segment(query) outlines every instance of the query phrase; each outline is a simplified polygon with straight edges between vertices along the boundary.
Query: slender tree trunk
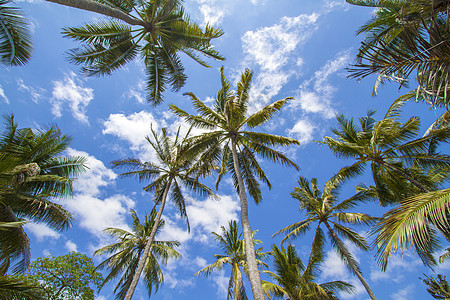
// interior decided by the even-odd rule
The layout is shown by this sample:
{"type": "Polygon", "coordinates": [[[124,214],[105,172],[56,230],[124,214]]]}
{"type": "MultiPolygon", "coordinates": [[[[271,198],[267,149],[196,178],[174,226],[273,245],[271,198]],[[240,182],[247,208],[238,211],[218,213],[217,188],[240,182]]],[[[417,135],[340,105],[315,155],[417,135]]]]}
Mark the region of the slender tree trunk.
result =
{"type": "Polygon", "coordinates": [[[350,258],[350,254],[345,246],[336,234],[332,229],[328,222],[324,222],[324,223],[331,234],[339,245],[343,252],[346,257],[349,264],[366,290],[372,300],[376,300],[376,298],[373,292],[370,288],[368,284],[362,276],[356,265],[348,258],[350,258]]]}
{"type": "Polygon", "coordinates": [[[119,19],[131,25],[139,25],[147,28],[150,25],[120,10],[104,4],[91,0],[46,0],[46,1],[84,10],[100,14],[114,18],[119,19]]]}
{"type": "Polygon", "coordinates": [[[239,167],[237,150],[235,141],[232,137],[231,141],[232,147],[233,162],[238,182],[239,188],[239,193],[241,212],[241,221],[244,235],[245,249],[248,267],[249,277],[253,294],[254,300],[264,300],[264,294],[260,278],[260,273],[258,269],[254,247],[251,228],[250,226],[248,214],[248,205],[245,187],[241,172],[239,167]]]}
{"type": "Polygon", "coordinates": [[[426,193],[432,191],[425,187],[405,171],[394,166],[383,161],[380,163],[387,168],[391,170],[409,181],[415,186],[421,190],[421,192],[426,193]]]}
{"type": "Polygon", "coordinates": [[[125,297],[125,300],[131,300],[136,287],[143,269],[144,269],[145,263],[149,255],[150,250],[152,244],[155,237],[159,222],[160,222],[168,194],[173,178],[170,177],[164,192],[161,203],[160,208],[155,218],[155,222],[149,237],[147,241],[143,252],[141,257],[140,257],[138,266],[133,276],[133,280],[132,281],[125,297]]]}

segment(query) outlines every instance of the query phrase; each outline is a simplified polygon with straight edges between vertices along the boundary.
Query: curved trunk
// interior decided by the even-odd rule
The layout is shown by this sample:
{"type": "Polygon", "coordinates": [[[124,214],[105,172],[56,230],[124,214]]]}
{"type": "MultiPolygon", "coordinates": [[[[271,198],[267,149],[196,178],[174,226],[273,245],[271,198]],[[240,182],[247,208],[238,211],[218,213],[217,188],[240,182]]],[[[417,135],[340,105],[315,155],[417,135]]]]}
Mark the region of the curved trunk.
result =
{"type": "Polygon", "coordinates": [[[91,0],[46,0],[46,1],[84,10],[100,14],[114,18],[119,19],[131,25],[139,25],[144,27],[148,27],[148,24],[120,10],[104,4],[91,0]]]}
{"type": "Polygon", "coordinates": [[[157,214],[155,218],[155,222],[149,237],[147,241],[143,252],[140,258],[138,266],[133,276],[133,279],[128,290],[124,299],[127,300],[131,300],[132,297],[138,282],[141,274],[143,270],[150,251],[151,246],[155,237],[159,222],[160,222],[170,187],[173,179],[170,178],[167,185],[163,195],[160,207],[157,214]]]}
{"type": "Polygon", "coordinates": [[[248,216],[248,206],[247,199],[244,182],[239,168],[237,150],[235,141],[232,137],[231,141],[232,147],[233,162],[238,182],[239,188],[239,193],[241,212],[241,221],[243,230],[247,262],[248,266],[249,279],[251,284],[254,300],[264,300],[264,294],[260,278],[260,273],[257,266],[256,257],[255,253],[254,246],[251,229],[248,216]]]}
{"type": "Polygon", "coordinates": [[[362,276],[355,264],[349,259],[350,255],[350,254],[343,243],[332,229],[330,225],[325,221],[324,223],[331,234],[339,245],[339,246],[342,250],[344,254],[347,258],[349,264],[366,290],[372,300],[376,300],[376,298],[373,292],[365,280],[362,276]]]}

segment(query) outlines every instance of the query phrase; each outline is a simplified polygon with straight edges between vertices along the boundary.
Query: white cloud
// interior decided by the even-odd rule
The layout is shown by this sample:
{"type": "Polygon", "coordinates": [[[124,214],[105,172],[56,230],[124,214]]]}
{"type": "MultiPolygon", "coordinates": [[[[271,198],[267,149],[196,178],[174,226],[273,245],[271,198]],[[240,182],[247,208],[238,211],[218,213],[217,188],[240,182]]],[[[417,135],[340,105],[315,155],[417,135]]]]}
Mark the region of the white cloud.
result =
{"type": "Polygon", "coordinates": [[[17,82],[19,92],[20,91],[29,93],[33,102],[38,103],[40,98],[42,98],[44,93],[47,92],[45,89],[38,87],[33,87],[26,85],[22,79],[18,79],[17,82]]]}
{"type": "Polygon", "coordinates": [[[313,134],[316,128],[314,124],[307,120],[298,120],[293,127],[293,128],[288,131],[289,136],[296,138],[301,144],[305,144],[311,142],[313,138],[313,134]]]}
{"type": "Polygon", "coordinates": [[[226,225],[231,220],[238,220],[239,203],[231,197],[227,195],[220,195],[220,201],[210,197],[203,201],[196,200],[189,196],[185,195],[187,205],[186,209],[189,219],[191,232],[188,234],[184,220],[181,221],[177,216],[170,218],[165,216],[166,224],[159,236],[161,240],[177,240],[183,243],[191,239],[203,243],[207,243],[212,237],[210,232],[220,232],[220,227],[226,225]]]}
{"type": "Polygon", "coordinates": [[[381,271],[378,267],[374,266],[371,271],[370,276],[371,281],[378,281],[387,280],[391,281],[400,282],[404,279],[407,273],[414,273],[418,267],[420,267],[422,264],[421,260],[411,253],[405,252],[402,256],[398,255],[391,255],[389,262],[385,271],[381,271]]]}
{"type": "Polygon", "coordinates": [[[310,15],[302,14],[296,17],[283,17],[278,24],[268,27],[264,27],[254,31],[248,31],[242,36],[243,50],[246,55],[246,59],[259,65],[263,71],[276,71],[288,63],[290,54],[295,50],[299,43],[306,41],[317,27],[316,22],[319,16],[318,14],[314,13],[310,15]]]}
{"type": "Polygon", "coordinates": [[[190,223],[192,230],[197,232],[195,239],[204,242],[211,238],[211,232],[220,232],[220,227],[226,225],[231,220],[238,220],[238,212],[240,209],[238,202],[228,195],[220,195],[220,200],[217,200],[210,197],[204,201],[198,201],[188,197],[188,204],[186,209],[188,214],[190,223]]]}
{"type": "Polygon", "coordinates": [[[145,92],[145,88],[146,84],[145,81],[140,81],[135,87],[131,87],[129,91],[125,94],[129,99],[132,98],[136,99],[138,102],[139,103],[144,104],[146,101],[145,92]]]}
{"type": "Polygon", "coordinates": [[[81,194],[76,194],[73,199],[67,202],[68,208],[77,215],[77,220],[79,220],[80,226],[95,235],[99,236],[103,230],[109,227],[115,227],[130,230],[126,222],[126,216],[128,215],[129,209],[134,207],[135,202],[126,196],[118,194],[107,198],[103,200],[89,195],[81,194]]]}
{"type": "Polygon", "coordinates": [[[344,68],[349,63],[351,59],[349,50],[344,52],[339,53],[336,58],[327,62],[320,70],[316,71],[312,78],[302,83],[296,96],[294,101],[291,102],[291,107],[296,108],[301,108],[304,112],[309,113],[319,114],[326,118],[332,118],[335,116],[336,112],[332,105],[332,100],[337,89],[329,83],[329,77],[344,68]]]}
{"type": "Polygon", "coordinates": [[[411,284],[391,295],[391,299],[398,300],[407,300],[412,299],[412,295],[414,294],[415,285],[413,284],[411,284]]]}
{"type": "Polygon", "coordinates": [[[243,50],[246,56],[244,60],[244,65],[256,65],[260,70],[254,80],[251,91],[250,99],[255,100],[251,102],[250,112],[254,112],[260,109],[270,101],[273,97],[277,95],[284,85],[288,83],[289,79],[294,75],[299,74],[299,63],[301,64],[302,60],[295,51],[299,45],[309,39],[317,28],[317,21],[319,14],[313,13],[309,15],[303,14],[296,17],[283,17],[278,24],[271,26],[261,28],[255,31],[248,31],[241,37],[243,50]]]}
{"type": "Polygon", "coordinates": [[[78,249],[76,244],[70,240],[68,240],[65,244],[65,248],[70,252],[78,252],[78,249]]]}
{"type": "Polygon", "coordinates": [[[29,223],[25,224],[25,229],[30,231],[38,240],[38,241],[42,241],[46,238],[50,238],[57,239],[61,236],[60,235],[59,233],[43,224],[37,223],[29,223]]]}
{"type": "Polygon", "coordinates": [[[89,124],[86,114],[86,107],[94,97],[93,90],[94,89],[83,87],[81,82],[75,73],[71,72],[65,74],[63,80],[59,81],[53,81],[53,85],[52,98],[49,100],[52,105],[52,113],[57,117],[62,117],[62,108],[64,104],[67,104],[72,112],[73,117],[86,124],[89,124]]]}
{"type": "Polygon", "coordinates": [[[151,137],[151,125],[154,131],[158,133],[161,127],[164,127],[166,124],[164,120],[157,120],[150,112],[142,111],[126,116],[123,114],[111,114],[108,119],[108,120],[103,123],[105,129],[101,130],[103,134],[109,134],[114,135],[131,144],[131,150],[139,153],[143,160],[154,160],[155,156],[151,147],[145,139],[146,135],[151,137]]]}
{"type": "Polygon", "coordinates": [[[102,230],[108,227],[117,227],[129,229],[126,223],[126,218],[130,208],[134,207],[135,202],[128,197],[120,194],[116,194],[101,200],[102,191],[100,190],[113,184],[117,176],[111,169],[106,168],[104,164],[99,160],[85,152],[72,149],[69,149],[67,154],[75,156],[83,156],[87,158],[87,164],[90,168],[87,172],[79,176],[73,185],[75,194],[73,198],[65,202],[69,210],[77,215],[80,226],[100,238],[102,230]]]}
{"type": "Polygon", "coordinates": [[[106,186],[110,184],[116,179],[117,175],[110,169],[106,168],[103,162],[83,151],[80,151],[70,148],[67,150],[67,154],[71,156],[81,156],[87,158],[87,162],[86,165],[88,168],[73,184],[75,192],[89,195],[94,196],[98,195],[100,192],[100,188],[106,186]]]}
{"type": "Polygon", "coordinates": [[[10,103],[9,100],[5,94],[5,93],[1,86],[0,87],[0,98],[2,99],[8,104],[10,103]]]}

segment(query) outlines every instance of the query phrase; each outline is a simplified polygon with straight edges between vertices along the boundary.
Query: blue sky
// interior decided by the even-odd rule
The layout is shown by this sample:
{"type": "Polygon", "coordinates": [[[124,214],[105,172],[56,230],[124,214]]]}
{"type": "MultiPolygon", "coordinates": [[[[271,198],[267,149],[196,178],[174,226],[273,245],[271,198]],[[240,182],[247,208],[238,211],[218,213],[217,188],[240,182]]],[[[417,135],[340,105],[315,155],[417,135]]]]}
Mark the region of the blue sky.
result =
{"type": "MultiPolygon", "coordinates": [[[[186,12],[199,24],[209,23],[222,28],[225,34],[212,43],[227,60],[223,62],[209,61],[213,66],[208,70],[183,56],[183,60],[189,79],[179,93],[166,93],[164,103],[156,108],[145,102],[143,63],[137,59],[106,78],[86,78],[81,76],[78,67],[67,63],[65,52],[78,45],[60,35],[61,27],[78,25],[104,17],[38,0],[17,2],[32,23],[35,50],[31,62],[23,67],[7,68],[0,71],[0,113],[14,113],[20,127],[36,127],[52,123],[57,123],[63,133],[74,137],[68,154],[88,156],[90,169],[74,183],[74,197],[61,202],[77,218],[72,228],[65,232],[56,232],[40,224],[29,224],[25,226],[31,240],[33,258],[49,254],[60,255],[76,250],[91,256],[96,249],[111,242],[101,231],[107,227],[129,228],[129,209],[134,208],[141,217],[153,207],[151,195],[142,191],[142,185],[131,179],[121,179],[109,164],[112,160],[130,157],[152,160],[154,155],[144,137],[150,134],[150,123],[156,131],[164,127],[173,133],[179,125],[185,130],[188,126],[171,114],[167,105],[173,104],[192,112],[192,107],[184,92],[193,92],[201,99],[207,101],[220,89],[219,68],[223,65],[228,78],[234,83],[246,67],[254,71],[250,105],[252,112],[272,101],[289,96],[295,97],[279,116],[261,130],[297,138],[302,146],[284,150],[302,167],[300,172],[268,163],[262,163],[273,185],[272,191],[263,187],[263,201],[260,205],[250,204],[250,221],[266,251],[275,243],[280,244],[281,238],[271,238],[274,232],[305,217],[290,195],[300,175],[310,178],[317,177],[321,185],[348,162],[335,158],[328,149],[313,142],[331,134],[330,130],[335,124],[334,114],[343,113],[348,117],[361,117],[370,109],[377,110],[379,119],[395,98],[405,91],[392,84],[382,87],[377,97],[371,96],[374,77],[359,82],[346,78],[346,67],[353,62],[360,40],[353,32],[370,17],[371,9],[352,7],[343,1],[294,0],[186,0],[186,12]]],[[[183,243],[179,250],[184,256],[179,260],[171,262],[164,268],[165,284],[152,299],[225,299],[230,269],[225,269],[209,278],[193,277],[194,272],[213,262],[213,253],[219,253],[211,234],[229,221],[239,217],[238,198],[227,177],[216,192],[222,200],[202,199],[186,194],[191,228],[190,234],[170,204],[165,211],[166,226],[159,238],[177,240],[183,243]]],[[[431,299],[419,278],[423,273],[430,274],[417,257],[409,253],[393,257],[386,272],[381,272],[373,259],[374,252],[363,253],[350,246],[359,262],[364,275],[378,299],[431,299]]],[[[345,280],[358,287],[355,295],[342,295],[342,299],[369,299],[358,280],[349,274],[328,245],[321,281],[345,280]]],[[[424,131],[439,112],[430,111],[426,105],[412,103],[405,108],[405,118],[415,114],[421,117],[424,131]]],[[[302,259],[307,259],[313,236],[308,235],[293,241],[302,259]]],[[[342,197],[351,196],[354,184],[363,182],[370,184],[367,178],[360,178],[345,185],[342,197]]],[[[380,217],[384,210],[373,204],[360,209],[380,217]]],[[[113,285],[107,285],[97,299],[111,299],[113,285]]],[[[134,299],[147,299],[143,285],[139,284],[134,299]]],[[[449,274],[450,267],[448,262],[436,271],[449,274]]],[[[214,177],[204,181],[213,187],[214,177]]],[[[93,258],[97,264],[102,258],[93,258]]],[[[367,228],[359,228],[362,234],[367,228]]]]}

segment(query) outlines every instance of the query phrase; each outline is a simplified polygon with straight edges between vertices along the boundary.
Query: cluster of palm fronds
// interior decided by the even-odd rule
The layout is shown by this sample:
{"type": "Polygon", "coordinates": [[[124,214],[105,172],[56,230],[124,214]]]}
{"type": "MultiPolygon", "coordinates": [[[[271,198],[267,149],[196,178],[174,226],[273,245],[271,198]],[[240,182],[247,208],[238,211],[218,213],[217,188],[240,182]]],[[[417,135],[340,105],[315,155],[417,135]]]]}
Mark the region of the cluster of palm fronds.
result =
{"type": "MultiPolygon", "coordinates": [[[[30,221],[42,222],[56,230],[63,230],[71,227],[72,215],[59,204],[54,202],[55,199],[72,195],[72,179],[85,170],[86,159],[82,157],[67,157],[59,156],[68,148],[71,139],[61,133],[59,129],[54,126],[44,129],[19,128],[12,115],[5,117],[5,125],[0,137],[0,272],[0,276],[4,276],[8,269],[15,273],[24,272],[30,261],[30,243],[22,225],[30,221]]],[[[18,287],[18,291],[23,289],[14,277],[1,278],[6,281],[10,279],[11,287],[18,287]]]]}

